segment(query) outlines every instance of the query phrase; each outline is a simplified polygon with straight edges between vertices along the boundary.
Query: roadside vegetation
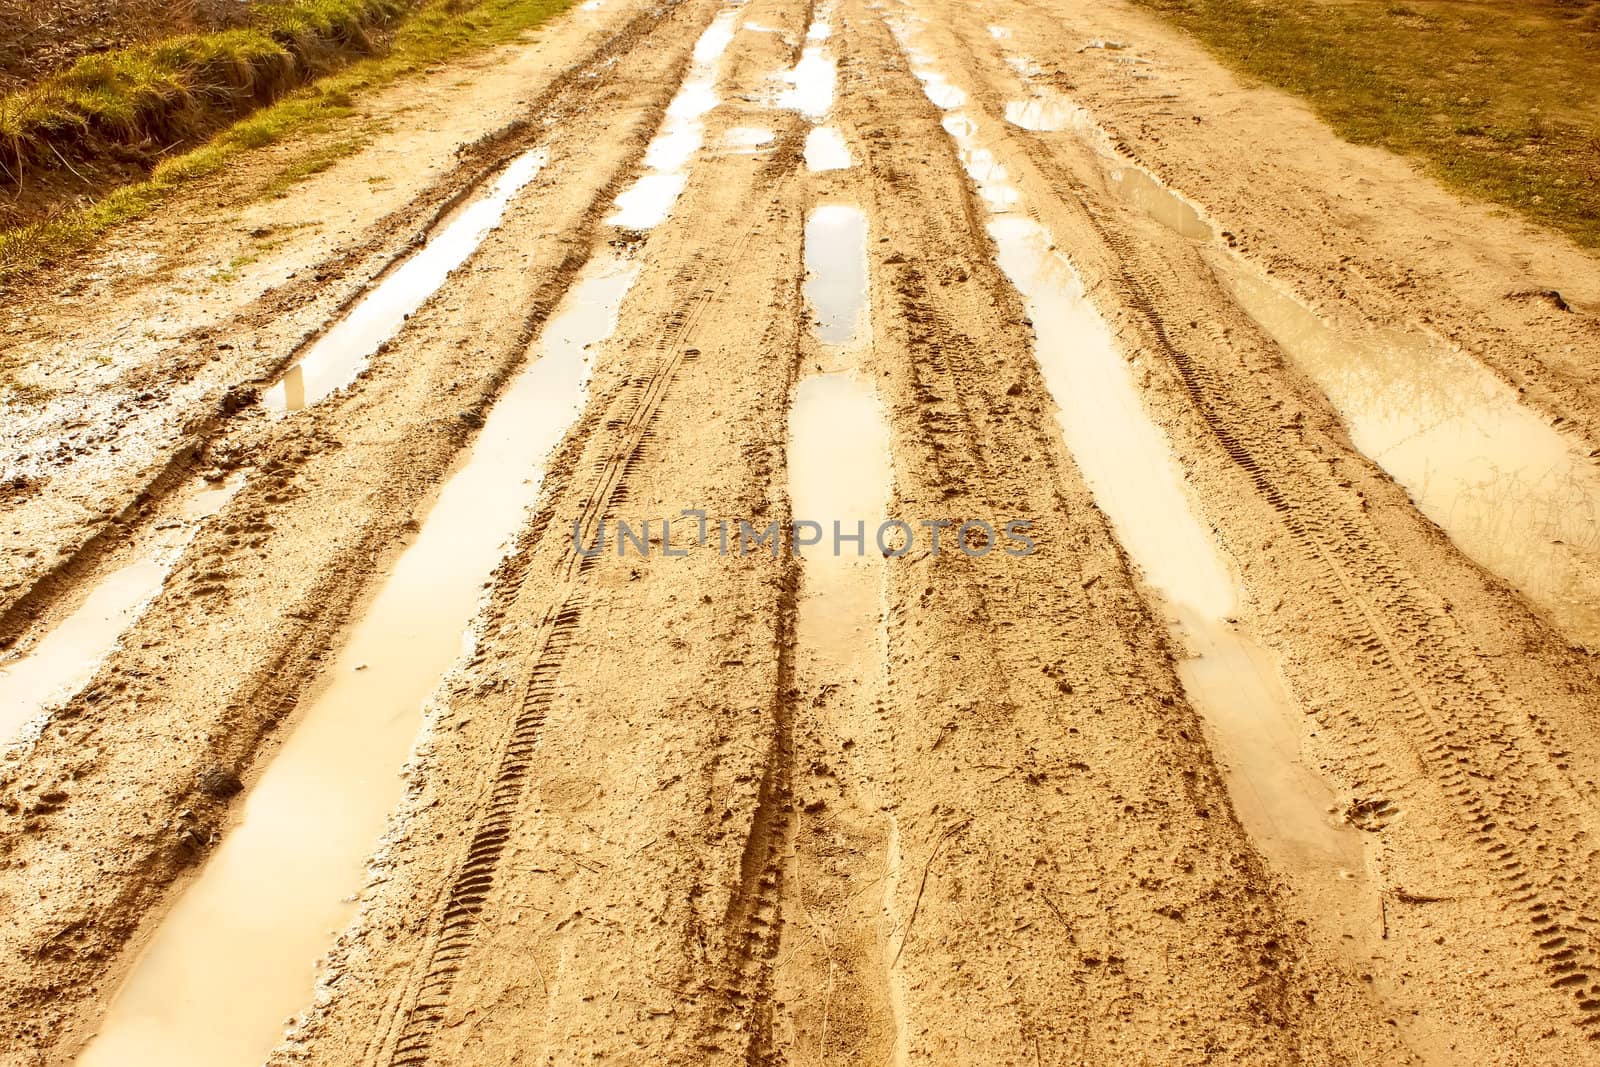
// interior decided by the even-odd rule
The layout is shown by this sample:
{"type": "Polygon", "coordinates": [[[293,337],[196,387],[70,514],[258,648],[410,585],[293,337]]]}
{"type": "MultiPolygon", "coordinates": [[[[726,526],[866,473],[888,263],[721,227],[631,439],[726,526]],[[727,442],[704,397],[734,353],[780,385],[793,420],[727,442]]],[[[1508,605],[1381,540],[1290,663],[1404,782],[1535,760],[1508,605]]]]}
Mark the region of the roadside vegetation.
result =
{"type": "Polygon", "coordinates": [[[0,0],[0,93],[22,88],[48,74],[62,69],[81,56],[163,38],[246,25],[252,12],[249,4],[238,0],[0,0]]]}
{"type": "MultiPolygon", "coordinates": [[[[214,174],[240,153],[320,129],[353,113],[357,95],[441,61],[509,40],[568,6],[571,0],[437,0],[414,9],[406,0],[292,0],[258,7],[251,27],[175,39],[87,57],[30,87],[0,98],[0,179],[12,195],[0,210],[0,261],[0,283],[85,243],[114,224],[140,216],[185,183],[214,174]]],[[[303,176],[332,164],[326,145],[316,147],[318,167],[286,165],[303,176]]],[[[364,142],[359,136],[339,141],[349,152],[364,142]]]]}
{"type": "Polygon", "coordinates": [[[1600,0],[1137,0],[1184,28],[1238,71],[1301,95],[1344,137],[1411,155],[1455,188],[1517,210],[1591,248],[1600,248],[1600,0]]]}

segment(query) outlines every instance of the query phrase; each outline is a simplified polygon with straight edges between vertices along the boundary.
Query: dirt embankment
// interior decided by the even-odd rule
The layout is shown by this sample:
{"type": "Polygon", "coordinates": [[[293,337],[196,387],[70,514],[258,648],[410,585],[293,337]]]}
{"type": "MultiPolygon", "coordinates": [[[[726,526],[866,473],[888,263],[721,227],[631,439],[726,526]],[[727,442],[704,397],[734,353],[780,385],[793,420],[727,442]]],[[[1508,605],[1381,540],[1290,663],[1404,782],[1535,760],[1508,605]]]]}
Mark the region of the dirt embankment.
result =
{"type": "Polygon", "coordinates": [[[21,88],[81,57],[163,37],[239,26],[248,16],[248,6],[231,0],[189,0],[183,3],[151,0],[5,0],[0,3],[0,93],[21,88]]]}
{"type": "MultiPolygon", "coordinates": [[[[58,308],[24,303],[9,326],[22,431],[5,448],[4,635],[26,653],[69,616],[171,504],[169,483],[228,473],[240,482],[90,679],[0,761],[1,1032],[23,1062],[67,1062],[95,1032],[129,1041],[127,998],[160,983],[153,947],[174,901],[214,873],[205,860],[243,824],[277,745],[314,715],[344,645],[447,499],[438,490],[526,369],[552,357],[594,277],[627,279],[585,350],[585,401],[540,474],[538,500],[489,581],[465,652],[426,704],[404,789],[352,909],[274,1062],[420,1064],[555,1062],[1238,1063],[1595,1062],[1600,1019],[1600,945],[1594,929],[1600,673],[1581,624],[1470,553],[1452,514],[1437,520],[1287,339],[1242,296],[1241,279],[1267,278],[1340,337],[1422,333],[1546,420],[1581,463],[1600,435],[1600,387],[1581,355],[1596,335],[1600,270],[1580,252],[1445,196],[1390,158],[1343,144],[1274,94],[1241,88],[1186,41],[1130,6],[1006,0],[979,10],[947,0],[690,0],[584,5],[548,35],[375,104],[396,128],[280,202],[200,196],[108,245],[58,308]],[[871,443],[882,512],[914,524],[914,550],[878,548],[845,576],[803,553],[738,552],[738,522],[789,529],[799,486],[852,482],[854,465],[821,471],[794,413],[823,380],[867,401],[823,412],[821,433],[871,443]],[[289,363],[438,243],[529,150],[540,163],[446,279],[335,390],[277,409],[289,363]],[[1165,477],[1075,430],[1050,350],[1064,330],[1073,384],[1100,397],[1092,371],[1131,383],[1132,406],[1088,412],[1093,427],[1145,420],[1172,473],[1172,493],[1130,506],[1104,480],[1165,477]],[[1227,614],[1205,630],[1146,549],[1148,528],[1188,521],[1224,579],[1227,614]],[[931,552],[922,522],[1031,521],[1034,554],[931,552]],[[1285,764],[1322,803],[1271,803],[1285,764]],[[619,549],[617,523],[648,523],[648,551],[619,549]],[[1235,638],[1250,661],[1222,661],[1207,633],[1235,638]],[[1524,295],[1540,285],[1566,293],[1568,310],[1524,295]]],[[[233,1025],[229,1010],[188,1020],[159,1039],[193,1062],[187,1031],[233,1025]]],[[[249,924],[222,900],[216,939],[249,924]]],[[[1573,551],[1576,580],[1600,579],[1600,561],[1573,551]]]]}

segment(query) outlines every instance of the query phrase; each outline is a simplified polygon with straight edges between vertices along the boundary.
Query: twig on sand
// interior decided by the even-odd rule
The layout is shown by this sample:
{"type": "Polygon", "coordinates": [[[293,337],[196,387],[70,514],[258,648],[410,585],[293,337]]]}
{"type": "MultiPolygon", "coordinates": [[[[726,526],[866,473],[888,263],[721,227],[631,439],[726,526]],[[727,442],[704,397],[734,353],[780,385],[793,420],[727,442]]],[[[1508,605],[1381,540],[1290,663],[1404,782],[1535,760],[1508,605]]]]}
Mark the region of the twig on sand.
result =
{"type": "Polygon", "coordinates": [[[906,928],[891,964],[891,969],[896,965],[912,932],[917,916],[931,865],[947,840],[956,833],[965,828],[970,822],[970,818],[946,829],[940,836],[924,865],[913,906],[906,928]]]}

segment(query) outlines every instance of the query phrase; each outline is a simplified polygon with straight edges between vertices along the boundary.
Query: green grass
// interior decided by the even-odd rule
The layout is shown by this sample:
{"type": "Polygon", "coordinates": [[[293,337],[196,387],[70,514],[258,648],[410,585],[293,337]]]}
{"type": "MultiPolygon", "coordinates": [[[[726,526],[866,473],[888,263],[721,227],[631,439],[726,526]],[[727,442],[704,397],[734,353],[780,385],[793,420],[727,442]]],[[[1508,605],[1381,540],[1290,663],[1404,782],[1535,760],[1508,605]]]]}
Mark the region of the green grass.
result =
{"type": "Polygon", "coordinates": [[[1237,71],[1305,97],[1318,114],[1346,139],[1405,153],[1458,190],[1498,203],[1563,232],[1582,245],[1600,249],[1600,3],[1595,0],[1280,0],[1138,0],[1188,31],[1237,71]]]}
{"type": "MultiPolygon", "coordinates": [[[[437,63],[507,42],[566,8],[573,0],[488,0],[469,6],[458,0],[441,0],[425,5],[404,20],[382,54],[356,61],[253,112],[195,149],[158,163],[147,179],[123,186],[91,204],[43,221],[0,232],[0,283],[5,283],[91,241],[111,227],[140,217],[188,183],[215,174],[243,152],[330,128],[352,114],[358,96],[437,63]]],[[[345,136],[330,144],[307,144],[303,152],[287,161],[267,190],[270,195],[282,194],[292,183],[331,166],[337,159],[362,147],[364,135],[345,136]]],[[[355,7],[368,0],[311,0],[282,6],[297,10],[299,19],[355,7]]]]}
{"type": "Polygon", "coordinates": [[[253,8],[250,26],[200,35],[187,35],[82,58],[67,69],[0,100],[0,164],[15,183],[24,180],[29,169],[56,166],[101,150],[107,144],[137,145],[179,137],[211,117],[249,110],[308,80],[342,54],[372,48],[368,29],[387,23],[408,7],[412,0],[281,0],[253,8]]]}

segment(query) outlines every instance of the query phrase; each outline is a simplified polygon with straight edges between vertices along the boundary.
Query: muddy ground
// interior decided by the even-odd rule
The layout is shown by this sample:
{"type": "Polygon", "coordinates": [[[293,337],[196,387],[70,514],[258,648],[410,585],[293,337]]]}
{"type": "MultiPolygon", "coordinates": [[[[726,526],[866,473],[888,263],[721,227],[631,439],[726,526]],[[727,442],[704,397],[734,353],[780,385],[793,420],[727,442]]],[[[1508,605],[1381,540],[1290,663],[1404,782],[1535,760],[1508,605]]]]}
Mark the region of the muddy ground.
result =
{"type": "Polygon", "coordinates": [[[1148,13],[1116,1],[590,0],[533,38],[364,101],[372,142],[278,198],[259,197],[274,149],[44,276],[5,308],[0,507],[0,1063],[715,1063],[1600,1063],[1600,796],[1600,266],[1560,238],[1450,196],[1389,155],[1341,143],[1289,98],[1240,83],[1148,13]]]}

